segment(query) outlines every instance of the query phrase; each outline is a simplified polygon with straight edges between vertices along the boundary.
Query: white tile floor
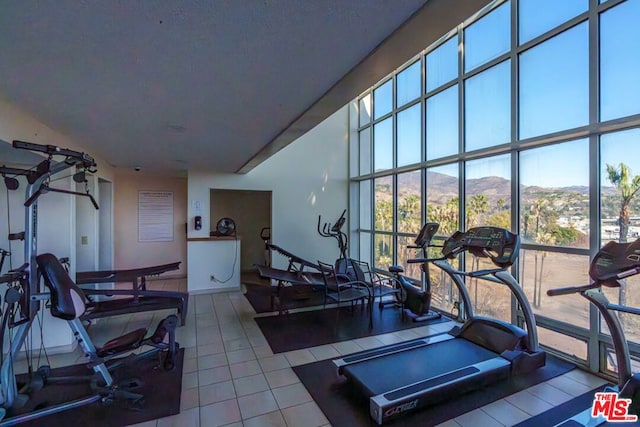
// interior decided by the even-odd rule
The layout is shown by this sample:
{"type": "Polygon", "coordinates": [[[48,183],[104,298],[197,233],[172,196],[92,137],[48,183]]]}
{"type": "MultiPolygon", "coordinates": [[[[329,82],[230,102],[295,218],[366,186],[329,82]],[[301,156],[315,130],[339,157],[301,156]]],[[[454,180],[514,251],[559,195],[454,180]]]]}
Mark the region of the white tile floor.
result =
{"type": "MultiPolygon", "coordinates": [[[[139,427],[247,426],[268,426],[307,427],[330,425],[327,419],[290,367],[329,358],[450,329],[449,323],[419,327],[401,332],[359,339],[274,355],[254,320],[255,313],[241,292],[191,295],[187,323],[177,330],[177,340],[185,351],[180,415],[138,424],[139,427]]],[[[440,425],[443,426],[510,426],[562,403],[605,382],[600,378],[578,370],[573,371],[470,412],[440,425]]],[[[98,343],[138,327],[150,327],[168,313],[156,312],[114,317],[100,322],[88,329],[98,343]]],[[[53,356],[53,365],[71,364],[81,359],[76,352],[72,354],[53,356]]],[[[184,281],[154,281],[151,287],[169,289],[184,288],[184,281]]]]}

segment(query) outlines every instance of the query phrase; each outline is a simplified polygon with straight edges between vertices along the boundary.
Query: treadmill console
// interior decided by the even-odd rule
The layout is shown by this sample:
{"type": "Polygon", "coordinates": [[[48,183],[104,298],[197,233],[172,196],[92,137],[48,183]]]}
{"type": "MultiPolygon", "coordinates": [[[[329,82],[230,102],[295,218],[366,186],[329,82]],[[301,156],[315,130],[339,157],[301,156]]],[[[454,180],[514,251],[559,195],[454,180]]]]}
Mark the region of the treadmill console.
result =
{"type": "Polygon", "coordinates": [[[416,247],[424,248],[428,246],[435,235],[439,227],[439,223],[433,222],[428,222],[424,224],[424,225],[415,240],[414,243],[416,247]]]}
{"type": "Polygon", "coordinates": [[[512,265],[518,257],[520,242],[519,236],[505,229],[491,226],[474,227],[464,232],[457,231],[445,241],[443,249],[443,256],[450,258],[454,258],[457,254],[466,250],[476,256],[489,258],[495,264],[501,268],[506,268],[512,265]]]}
{"type": "Polygon", "coordinates": [[[596,281],[602,281],[604,285],[620,286],[614,282],[618,279],[636,274],[640,271],[640,239],[627,243],[619,243],[612,241],[603,246],[596,255],[590,265],[589,274],[592,279],[596,281]]]}

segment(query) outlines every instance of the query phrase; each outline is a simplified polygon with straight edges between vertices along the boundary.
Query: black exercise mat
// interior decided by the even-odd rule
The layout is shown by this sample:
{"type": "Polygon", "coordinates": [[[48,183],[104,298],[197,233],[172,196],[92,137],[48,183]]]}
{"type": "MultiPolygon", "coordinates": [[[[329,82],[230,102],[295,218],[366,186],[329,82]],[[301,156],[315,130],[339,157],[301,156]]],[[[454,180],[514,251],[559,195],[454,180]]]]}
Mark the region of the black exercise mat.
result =
{"type": "MultiPolygon", "coordinates": [[[[134,391],[145,396],[140,408],[132,409],[125,408],[122,404],[114,403],[108,405],[98,402],[46,416],[20,425],[27,426],[68,427],[74,425],[83,425],[95,427],[107,427],[131,425],[180,413],[180,402],[182,386],[182,373],[184,349],[180,349],[177,355],[176,365],[170,372],[158,367],[158,358],[154,357],[138,360],[132,365],[116,369],[112,374],[114,379],[135,377],[141,380],[142,385],[134,391]]],[[[94,394],[87,383],[82,384],[48,385],[34,394],[25,407],[15,413],[23,413],[52,406],[62,402],[83,398],[94,394]]],[[[92,371],[84,365],[76,365],[51,370],[51,376],[66,376],[91,375],[92,371]]],[[[8,417],[15,414],[7,414],[8,417]]]]}
{"type": "MultiPolygon", "coordinates": [[[[369,402],[363,395],[359,395],[345,379],[337,374],[337,370],[330,359],[292,368],[330,422],[334,427],[349,426],[374,426],[378,425],[369,417],[369,402]]],[[[574,369],[574,365],[547,354],[546,366],[526,375],[518,376],[464,395],[452,400],[408,414],[385,425],[402,426],[417,426],[426,427],[439,424],[485,405],[574,369]]],[[[403,369],[403,367],[391,366],[388,369],[403,369]]],[[[537,424],[540,426],[548,424],[537,424]]]]}
{"type": "MultiPolygon", "coordinates": [[[[594,396],[596,392],[602,391],[606,386],[601,386],[574,398],[554,408],[537,415],[525,421],[518,424],[513,427],[528,427],[551,426],[555,425],[583,411],[592,407],[594,396]]],[[[602,426],[623,426],[640,425],[640,423],[628,422],[624,423],[618,422],[605,422],[602,426]]]]}
{"type": "Polygon", "coordinates": [[[281,290],[281,298],[282,308],[277,305],[272,308],[271,303],[271,298],[276,292],[276,288],[268,284],[264,285],[253,283],[245,283],[246,292],[245,296],[256,312],[257,313],[264,313],[277,311],[281,308],[287,310],[323,305],[324,301],[324,291],[310,286],[294,286],[286,287],[281,290]]]}
{"type": "Polygon", "coordinates": [[[376,304],[373,309],[373,329],[369,329],[369,322],[368,311],[359,306],[353,310],[347,305],[337,308],[320,309],[316,310],[264,317],[257,317],[255,320],[269,344],[274,353],[278,353],[295,350],[386,333],[443,322],[452,320],[445,316],[428,321],[420,322],[414,322],[406,317],[403,321],[400,309],[389,307],[380,310],[376,304]]]}

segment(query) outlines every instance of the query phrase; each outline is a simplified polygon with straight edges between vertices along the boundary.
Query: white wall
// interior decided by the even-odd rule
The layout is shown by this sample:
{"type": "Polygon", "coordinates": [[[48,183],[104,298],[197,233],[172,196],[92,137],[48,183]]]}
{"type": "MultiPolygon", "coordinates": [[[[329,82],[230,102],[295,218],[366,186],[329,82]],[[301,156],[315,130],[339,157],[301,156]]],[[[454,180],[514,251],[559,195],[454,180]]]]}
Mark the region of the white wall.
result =
{"type": "MultiPolygon", "coordinates": [[[[319,237],[316,228],[319,213],[324,221],[335,221],[348,204],[348,107],[344,107],[335,113],[309,132],[245,175],[229,174],[214,174],[206,172],[190,171],[188,179],[188,238],[207,237],[210,229],[210,189],[235,189],[272,191],[272,243],[311,261],[323,260],[331,263],[340,255],[334,239],[319,237]],[[193,228],[194,215],[201,215],[203,220],[202,229],[198,231],[193,228]],[[200,213],[196,208],[196,204],[200,206],[200,213]]],[[[274,254],[273,267],[286,268],[286,259],[274,254]]],[[[189,282],[189,289],[201,289],[204,285],[189,282]]]]}
{"type": "Polygon", "coordinates": [[[185,277],[187,273],[187,245],[185,233],[185,226],[187,219],[187,180],[183,177],[172,177],[152,175],[141,172],[118,169],[115,183],[114,214],[115,256],[114,263],[115,269],[130,269],[157,265],[181,261],[180,270],[164,273],[161,278],[178,277],[185,277]],[[138,205],[139,191],[169,191],[173,193],[174,218],[174,230],[173,241],[163,242],[138,242],[138,205]]]}

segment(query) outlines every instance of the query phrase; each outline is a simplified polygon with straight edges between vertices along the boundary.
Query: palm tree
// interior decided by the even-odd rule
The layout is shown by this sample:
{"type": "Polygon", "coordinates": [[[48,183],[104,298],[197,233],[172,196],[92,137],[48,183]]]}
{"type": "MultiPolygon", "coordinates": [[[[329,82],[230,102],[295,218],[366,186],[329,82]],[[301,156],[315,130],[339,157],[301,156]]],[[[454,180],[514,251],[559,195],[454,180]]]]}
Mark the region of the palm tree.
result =
{"type": "MultiPolygon", "coordinates": [[[[632,172],[626,164],[620,163],[618,167],[607,164],[606,168],[608,179],[616,189],[620,198],[620,202],[619,217],[618,221],[619,225],[619,243],[627,243],[630,213],[629,212],[632,200],[640,189],[640,176],[637,175],[632,178],[632,172]]],[[[619,290],[619,305],[626,305],[626,283],[621,283],[619,290]]],[[[620,316],[620,320],[623,321],[624,316],[620,316]]]]}
{"type": "Polygon", "coordinates": [[[482,194],[476,194],[470,198],[467,204],[467,229],[478,225],[481,217],[487,211],[489,207],[489,202],[488,197],[482,194]]]}
{"type": "Polygon", "coordinates": [[[631,202],[634,197],[640,190],[640,176],[637,175],[631,178],[631,170],[623,162],[617,168],[611,165],[607,164],[606,169],[609,181],[614,185],[620,197],[619,224],[620,229],[619,242],[624,244],[627,240],[630,213],[629,215],[629,209],[631,202]]]}

